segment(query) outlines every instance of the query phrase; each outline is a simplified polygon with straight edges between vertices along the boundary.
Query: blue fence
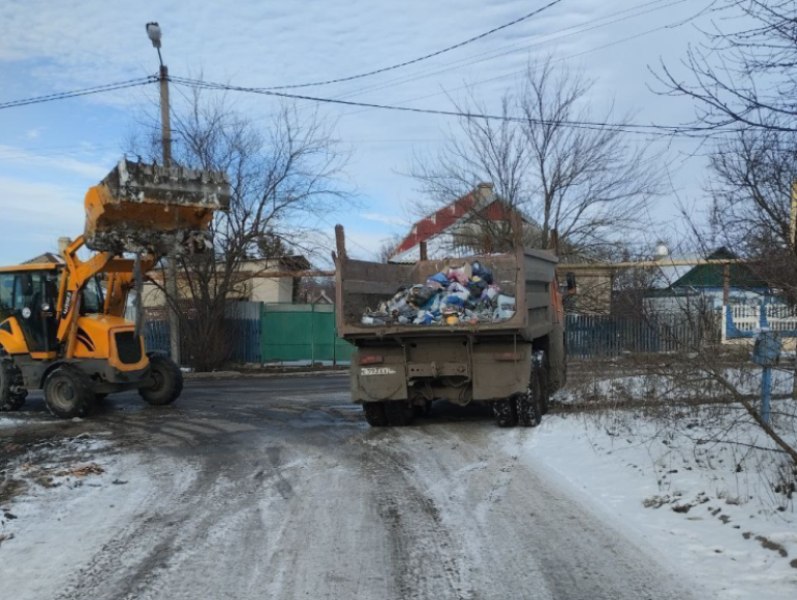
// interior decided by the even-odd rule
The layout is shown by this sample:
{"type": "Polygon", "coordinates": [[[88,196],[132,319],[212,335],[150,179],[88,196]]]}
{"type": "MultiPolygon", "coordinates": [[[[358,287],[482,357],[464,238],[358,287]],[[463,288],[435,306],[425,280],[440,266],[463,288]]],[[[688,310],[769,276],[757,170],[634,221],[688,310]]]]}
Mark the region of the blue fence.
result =
{"type": "Polygon", "coordinates": [[[719,340],[719,324],[715,318],[704,319],[676,314],[671,315],[665,314],[642,318],[632,318],[609,315],[590,315],[568,314],[566,318],[567,355],[584,358],[607,356],[615,356],[625,353],[650,353],[683,351],[710,340],[719,340]]]}

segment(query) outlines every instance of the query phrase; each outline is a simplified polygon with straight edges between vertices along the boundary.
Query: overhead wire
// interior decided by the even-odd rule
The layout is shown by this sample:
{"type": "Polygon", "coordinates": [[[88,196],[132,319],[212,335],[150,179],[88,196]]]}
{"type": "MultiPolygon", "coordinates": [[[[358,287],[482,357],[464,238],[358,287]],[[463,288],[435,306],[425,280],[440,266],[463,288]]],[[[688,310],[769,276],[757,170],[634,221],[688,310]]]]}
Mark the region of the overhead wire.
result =
{"type": "Polygon", "coordinates": [[[419,57],[396,64],[349,76],[321,81],[275,86],[271,86],[267,89],[276,90],[293,89],[320,86],[350,81],[367,77],[398,69],[436,57],[462,47],[489,36],[497,32],[529,19],[541,13],[564,0],[552,0],[547,4],[520,17],[465,40],[419,57]]]}
{"type": "MultiPolygon", "coordinates": [[[[500,58],[514,52],[523,51],[571,37],[634,18],[642,16],[683,3],[689,0],[651,0],[653,1],[606,15],[593,22],[571,26],[544,34],[543,39],[527,44],[515,44],[511,46],[479,53],[450,62],[448,65],[417,74],[407,75],[378,83],[349,93],[345,93],[339,96],[347,98],[357,96],[368,92],[401,85],[441,74],[453,70],[500,58]],[[632,11],[636,11],[631,14],[625,14],[632,11]]],[[[664,25],[629,37],[618,41],[610,42],[601,48],[617,44],[670,26],[664,25]]],[[[514,76],[517,72],[513,72],[492,78],[486,81],[514,76]]],[[[577,54],[560,60],[565,60],[578,55],[577,54]]]]}
{"type": "MultiPolygon", "coordinates": [[[[672,28],[676,24],[669,23],[602,44],[582,51],[552,59],[551,63],[558,63],[624,43],[660,31],[672,28]]],[[[403,99],[399,102],[405,103],[432,98],[445,94],[449,95],[454,92],[464,89],[471,89],[484,84],[521,75],[526,71],[514,71],[471,82],[466,84],[419,96],[403,99]]],[[[371,87],[349,94],[344,94],[336,98],[347,98],[356,97],[364,93],[391,87],[390,83],[371,87]]],[[[399,85],[442,73],[449,69],[443,69],[415,77],[397,81],[395,85],[399,85]]],[[[347,113],[351,115],[366,112],[371,109],[364,109],[347,113]]],[[[687,0],[678,0],[669,5],[681,3],[687,0]]],[[[491,56],[482,60],[491,60],[491,56]]],[[[533,44],[523,49],[531,47],[538,44],[533,44]]],[[[679,20],[678,25],[682,24],[679,20]]]]}
{"type": "Polygon", "coordinates": [[[652,134],[670,136],[679,136],[701,134],[705,136],[708,130],[718,133],[725,133],[725,129],[690,126],[664,125],[580,120],[553,120],[530,118],[523,116],[500,115],[452,110],[413,107],[346,100],[275,91],[267,88],[246,87],[171,76],[170,79],[174,84],[203,89],[250,93],[292,99],[349,106],[465,118],[473,118],[489,120],[551,125],[594,130],[615,130],[627,133],[640,134],[652,134]]]}
{"type": "Polygon", "coordinates": [[[10,101],[0,102],[0,110],[47,102],[56,101],[76,97],[85,96],[113,91],[150,84],[159,81],[158,76],[152,75],[146,77],[133,79],[86,88],[49,94],[41,96],[20,99],[10,101]]]}

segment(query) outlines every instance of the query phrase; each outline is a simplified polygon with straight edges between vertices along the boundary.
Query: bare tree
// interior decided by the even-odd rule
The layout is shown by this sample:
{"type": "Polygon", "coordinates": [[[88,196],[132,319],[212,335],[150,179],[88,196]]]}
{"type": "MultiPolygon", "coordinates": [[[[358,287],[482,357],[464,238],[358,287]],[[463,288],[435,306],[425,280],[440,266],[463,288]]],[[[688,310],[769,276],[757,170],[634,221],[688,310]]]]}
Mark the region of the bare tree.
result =
{"type": "MultiPolygon", "coordinates": [[[[496,196],[508,207],[529,216],[535,222],[536,246],[549,247],[553,230],[558,232],[561,252],[594,256],[612,245],[619,233],[640,219],[650,197],[657,192],[658,179],[644,150],[631,144],[619,128],[594,123],[587,108],[592,83],[565,68],[554,69],[551,58],[529,66],[525,77],[515,90],[508,90],[501,100],[500,119],[485,119],[476,115],[488,112],[472,94],[468,101],[456,106],[465,115],[445,147],[431,160],[420,158],[412,172],[421,183],[423,191],[438,202],[449,203],[484,180],[493,183],[496,196]]],[[[510,232],[499,224],[491,236],[509,236],[510,232]]],[[[484,218],[484,226],[489,227],[490,219],[484,218]]],[[[609,121],[610,113],[602,118],[609,121]]]]}
{"type": "Polygon", "coordinates": [[[687,79],[680,77],[673,69],[662,62],[658,80],[664,84],[668,94],[690,98],[695,102],[697,120],[701,129],[708,131],[729,126],[782,131],[797,131],[797,104],[793,101],[797,90],[797,76],[793,67],[797,62],[797,5],[791,0],[720,0],[713,8],[722,19],[723,28],[717,27],[712,31],[706,31],[703,43],[689,47],[682,63],[689,74],[687,79]]]}
{"type": "Polygon", "coordinates": [[[380,246],[378,252],[378,258],[379,262],[387,263],[391,256],[392,256],[402,240],[402,236],[399,234],[394,234],[383,241],[380,246]]]}
{"type": "Polygon", "coordinates": [[[174,305],[181,304],[179,312],[184,321],[182,330],[193,366],[199,370],[209,370],[219,367],[228,359],[230,350],[225,321],[225,313],[228,300],[242,283],[242,267],[247,260],[267,256],[290,247],[299,252],[314,252],[305,223],[309,216],[331,211],[343,195],[335,182],[343,163],[328,128],[322,124],[316,114],[302,120],[292,107],[283,106],[262,131],[253,121],[230,110],[223,99],[217,101],[207,100],[196,93],[190,100],[188,110],[175,114],[173,127],[174,161],[187,167],[218,170],[228,173],[231,186],[230,210],[217,213],[211,225],[212,251],[181,258],[180,299],[167,298],[174,305]]]}

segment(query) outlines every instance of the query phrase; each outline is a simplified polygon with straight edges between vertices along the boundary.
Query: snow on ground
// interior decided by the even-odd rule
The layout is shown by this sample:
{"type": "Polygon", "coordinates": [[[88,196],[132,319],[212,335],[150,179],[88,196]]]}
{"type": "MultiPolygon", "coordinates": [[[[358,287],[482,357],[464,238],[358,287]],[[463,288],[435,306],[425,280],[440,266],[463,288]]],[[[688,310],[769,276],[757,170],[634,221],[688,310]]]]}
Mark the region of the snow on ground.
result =
{"type": "MultiPolygon", "coordinates": [[[[119,524],[141,518],[152,501],[153,481],[160,477],[169,478],[177,488],[193,477],[193,472],[183,465],[178,470],[173,463],[161,463],[156,470],[143,463],[141,455],[124,453],[112,443],[109,434],[91,436],[84,434],[76,437],[52,441],[44,440],[26,448],[24,452],[15,456],[0,474],[0,547],[0,552],[7,550],[16,553],[14,564],[19,566],[12,571],[2,573],[2,588],[13,592],[15,600],[30,600],[55,597],[76,565],[88,563],[95,552],[111,540],[119,528],[119,524]],[[42,564],[46,564],[51,577],[41,578],[42,564]]],[[[0,443],[5,451],[14,451],[13,442],[0,443]]]]}
{"type": "MultiPolygon", "coordinates": [[[[691,373],[682,368],[672,374],[632,374],[625,376],[597,377],[557,393],[557,400],[564,404],[577,404],[589,400],[604,400],[612,402],[635,400],[695,400],[700,401],[710,398],[728,397],[728,391],[709,374],[696,369],[691,373]]],[[[750,366],[746,368],[734,368],[722,369],[721,374],[742,394],[760,395],[761,389],[762,368],[750,366]]],[[[772,372],[772,383],[771,392],[774,396],[791,394],[793,390],[794,372],[793,368],[774,368],[772,372]]]]}
{"type": "MultiPolygon", "coordinates": [[[[689,574],[718,598],[772,600],[797,597],[797,507],[785,488],[794,484],[795,474],[786,463],[738,405],[687,407],[673,405],[591,413],[549,414],[536,430],[491,430],[490,437],[515,456],[522,447],[521,459],[545,471],[560,487],[563,481],[599,518],[608,520],[629,538],[654,549],[673,571],[689,574]]],[[[11,501],[0,496],[0,551],[23,552],[20,569],[2,575],[3,590],[22,590],[14,600],[53,597],[72,566],[84,564],[119,531],[119,524],[143,518],[160,500],[155,496],[161,479],[178,491],[189,487],[197,472],[187,464],[163,457],[154,465],[140,455],[114,445],[110,436],[85,435],[39,443],[17,455],[0,475],[0,493],[4,482],[20,481],[11,501]],[[35,579],[42,560],[52,565],[53,580],[35,579]]],[[[797,444],[793,427],[797,401],[778,401],[773,403],[774,427],[797,444]]],[[[645,394],[646,379],[635,377],[600,383],[605,394],[621,389],[621,395],[645,394]]],[[[27,423],[25,418],[2,416],[0,431],[27,423]]],[[[785,392],[791,383],[779,380],[778,386],[785,392]]],[[[0,434],[0,452],[7,444],[0,434]]]]}
{"type": "MultiPolygon", "coordinates": [[[[709,589],[715,590],[718,598],[772,600],[797,597],[797,510],[793,499],[774,490],[778,483],[777,460],[771,453],[746,446],[708,441],[716,438],[718,429],[704,427],[703,422],[717,422],[717,409],[700,409],[682,419],[680,429],[639,412],[612,412],[600,416],[572,414],[561,416],[549,415],[524,446],[525,460],[543,465],[558,480],[564,479],[572,488],[572,492],[612,520],[630,538],[644,540],[678,571],[691,574],[709,589]]],[[[753,426],[736,425],[734,438],[755,447],[769,445],[753,426]]],[[[516,448],[517,441],[510,436],[506,446],[516,448]]],[[[724,411],[738,421],[738,411],[724,411]]],[[[792,485],[796,474],[790,473],[792,485]]]]}

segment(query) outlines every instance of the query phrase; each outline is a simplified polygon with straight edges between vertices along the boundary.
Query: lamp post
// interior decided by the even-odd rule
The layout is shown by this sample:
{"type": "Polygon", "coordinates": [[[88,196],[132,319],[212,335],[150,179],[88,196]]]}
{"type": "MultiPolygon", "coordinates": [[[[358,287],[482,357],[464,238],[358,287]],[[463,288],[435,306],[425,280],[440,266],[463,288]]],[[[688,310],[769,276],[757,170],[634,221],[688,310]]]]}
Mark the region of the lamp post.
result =
{"type": "MultiPolygon", "coordinates": [[[[163,62],[161,52],[161,42],[162,32],[157,22],[148,22],[145,27],[147,34],[158,54],[160,67],[159,74],[162,153],[163,167],[171,167],[171,138],[169,92],[168,85],[168,68],[163,62]]],[[[170,352],[172,360],[179,366],[181,362],[180,341],[180,322],[176,307],[178,301],[177,270],[176,259],[172,256],[167,259],[165,284],[167,296],[167,304],[169,317],[170,345],[170,352]],[[168,303],[170,297],[172,302],[168,303]]]]}

